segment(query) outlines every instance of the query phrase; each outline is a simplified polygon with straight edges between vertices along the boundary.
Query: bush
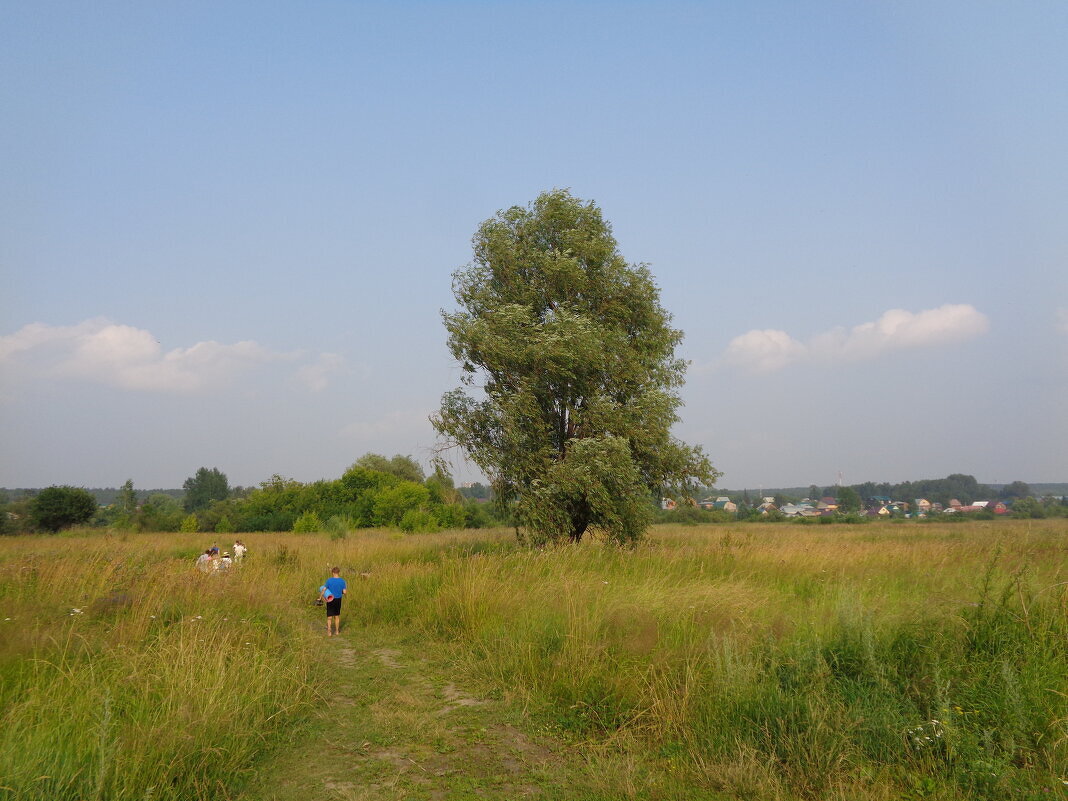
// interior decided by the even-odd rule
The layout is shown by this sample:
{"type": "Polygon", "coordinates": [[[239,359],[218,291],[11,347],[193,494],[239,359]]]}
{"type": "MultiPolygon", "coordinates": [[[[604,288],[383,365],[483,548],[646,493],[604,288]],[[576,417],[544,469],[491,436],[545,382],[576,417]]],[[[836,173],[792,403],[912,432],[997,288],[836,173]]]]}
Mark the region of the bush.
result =
{"type": "Polygon", "coordinates": [[[429,500],[430,492],[425,486],[408,481],[402,481],[397,484],[379,491],[375,496],[374,507],[374,520],[377,525],[386,526],[394,526],[399,525],[407,513],[422,509],[429,500]]]}
{"type": "Polygon", "coordinates": [[[76,525],[87,523],[96,513],[98,505],[94,496],[86,490],[69,486],[53,486],[43,490],[34,498],[30,508],[31,522],[35,528],[53,532],[76,525]]]}
{"type": "Polygon", "coordinates": [[[408,533],[430,533],[438,531],[442,528],[437,519],[429,511],[418,509],[409,509],[402,517],[399,523],[399,528],[408,533]]]}
{"type": "Polygon", "coordinates": [[[198,521],[195,513],[191,513],[183,519],[180,525],[179,530],[184,533],[194,533],[198,531],[198,521]]]}
{"type": "Polygon", "coordinates": [[[466,510],[463,506],[456,504],[450,504],[439,507],[435,511],[436,517],[442,528],[447,529],[459,529],[463,528],[467,525],[468,517],[466,510]]]}
{"type": "Polygon", "coordinates": [[[323,523],[315,512],[309,511],[300,515],[293,524],[292,531],[295,533],[311,533],[318,532],[323,530],[323,523]]]}
{"type": "Polygon", "coordinates": [[[697,507],[685,505],[687,506],[681,506],[670,512],[668,520],[674,523],[685,525],[702,525],[712,521],[711,520],[709,513],[697,507]]]}
{"type": "Polygon", "coordinates": [[[352,528],[352,523],[349,519],[339,515],[334,515],[327,520],[322,529],[330,534],[330,539],[335,541],[345,539],[350,528],[352,528]]]}

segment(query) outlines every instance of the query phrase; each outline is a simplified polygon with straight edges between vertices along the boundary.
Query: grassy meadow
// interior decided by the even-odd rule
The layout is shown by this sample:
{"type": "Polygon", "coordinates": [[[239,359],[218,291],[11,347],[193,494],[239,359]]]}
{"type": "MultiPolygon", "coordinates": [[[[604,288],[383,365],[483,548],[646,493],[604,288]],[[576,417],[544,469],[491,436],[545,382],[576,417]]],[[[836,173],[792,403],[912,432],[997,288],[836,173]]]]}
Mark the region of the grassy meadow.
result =
{"type": "Polygon", "coordinates": [[[353,532],[343,539],[313,534],[248,534],[249,558],[231,574],[204,576],[192,564],[215,534],[90,534],[0,538],[0,799],[223,799],[240,797],[252,776],[293,743],[329,690],[331,667],[314,593],[333,563],[341,566],[350,586],[342,619],[350,632],[388,630],[448,659],[459,683],[505,702],[556,750],[613,756],[600,798],[818,799],[1041,799],[1066,796],[1068,769],[1068,520],[992,521],[957,524],[657,526],[639,548],[624,551],[594,542],[540,551],[521,550],[506,529],[409,536],[383,530],[353,532]]]}

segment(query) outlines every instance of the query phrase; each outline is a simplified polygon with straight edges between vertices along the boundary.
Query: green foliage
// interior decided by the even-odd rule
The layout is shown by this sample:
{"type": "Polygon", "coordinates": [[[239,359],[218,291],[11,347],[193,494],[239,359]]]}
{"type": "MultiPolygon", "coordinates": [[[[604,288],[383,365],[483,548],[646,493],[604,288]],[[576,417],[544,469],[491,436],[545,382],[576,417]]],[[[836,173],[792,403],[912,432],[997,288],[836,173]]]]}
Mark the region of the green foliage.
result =
{"type": "Polygon", "coordinates": [[[1000,498],[1008,500],[1026,498],[1031,496],[1031,488],[1026,482],[1020,481],[1014,481],[1002,488],[1000,494],[1000,498]]]}
{"type": "Polygon", "coordinates": [[[1040,519],[1046,517],[1046,512],[1042,503],[1036,499],[1031,497],[1021,497],[1013,502],[1011,509],[1013,515],[1020,518],[1025,518],[1040,519]]]}
{"type": "Polygon", "coordinates": [[[318,515],[312,511],[306,511],[299,516],[294,523],[292,529],[294,533],[309,533],[318,532],[323,530],[323,524],[318,515]]]}
{"type": "Polygon", "coordinates": [[[852,487],[842,487],[837,490],[837,503],[839,511],[846,513],[856,512],[861,510],[862,506],[862,500],[857,490],[852,487]]]}
{"type": "Polygon", "coordinates": [[[407,512],[420,510],[425,511],[431,493],[425,486],[409,481],[402,481],[397,484],[379,491],[375,497],[373,510],[375,524],[382,526],[398,526],[407,512]]]}
{"type": "Polygon", "coordinates": [[[435,511],[435,515],[441,528],[446,529],[462,529],[468,526],[468,517],[467,508],[463,505],[459,503],[453,503],[436,507],[435,511]]]}
{"type": "Polygon", "coordinates": [[[491,477],[495,496],[502,505],[518,501],[517,514],[531,543],[545,542],[567,537],[577,541],[591,525],[615,542],[633,542],[641,536],[650,518],[644,501],[654,492],[683,493],[697,482],[713,485],[716,474],[700,449],[684,445],[669,435],[681,402],[676,391],[682,382],[686,363],[673,356],[683,334],[672,327],[648,268],[626,264],[598,208],[559,190],[541,194],[529,208],[513,207],[482,224],[474,239],[474,263],[454,273],[453,290],[461,310],[443,315],[451,351],[463,368],[465,386],[482,386],[486,398],[477,401],[461,388],[445,395],[433,422],[446,447],[458,445],[491,477]]]}
{"type": "Polygon", "coordinates": [[[97,510],[98,506],[94,496],[85,489],[68,486],[52,486],[41,491],[32,501],[29,511],[31,523],[35,529],[54,532],[61,529],[89,522],[97,510]]]}
{"type": "Polygon", "coordinates": [[[120,489],[115,504],[118,511],[127,516],[132,516],[135,512],[137,508],[137,498],[132,479],[128,479],[120,489]]]}
{"type": "Polygon", "coordinates": [[[226,475],[216,468],[210,470],[205,467],[200,467],[194,476],[187,479],[183,485],[185,492],[184,506],[186,510],[192,512],[207,508],[213,501],[224,500],[229,497],[229,487],[226,475]]]}
{"type": "Polygon", "coordinates": [[[371,453],[367,453],[356,461],[353,466],[363,468],[367,470],[393,475],[401,479],[418,483],[423,483],[425,476],[421,466],[410,456],[395,455],[392,459],[388,460],[382,455],[371,453]]]}
{"type": "Polygon", "coordinates": [[[432,533],[440,530],[441,526],[437,518],[425,509],[412,508],[404,512],[400,519],[398,526],[401,530],[407,533],[432,533]]]}
{"type": "Polygon", "coordinates": [[[323,525],[322,529],[330,534],[330,538],[335,541],[346,539],[349,530],[352,526],[352,521],[340,515],[333,515],[323,525]]]}
{"type": "Polygon", "coordinates": [[[214,527],[214,531],[217,533],[232,533],[236,531],[235,527],[228,516],[224,514],[219,518],[214,527]]]}
{"type": "Polygon", "coordinates": [[[143,531],[177,531],[185,515],[181,506],[175,498],[164,493],[153,493],[141,505],[136,517],[136,527],[143,531]]]}
{"type": "Polygon", "coordinates": [[[198,520],[196,514],[192,513],[183,518],[179,528],[180,532],[190,533],[198,531],[198,520]]]}

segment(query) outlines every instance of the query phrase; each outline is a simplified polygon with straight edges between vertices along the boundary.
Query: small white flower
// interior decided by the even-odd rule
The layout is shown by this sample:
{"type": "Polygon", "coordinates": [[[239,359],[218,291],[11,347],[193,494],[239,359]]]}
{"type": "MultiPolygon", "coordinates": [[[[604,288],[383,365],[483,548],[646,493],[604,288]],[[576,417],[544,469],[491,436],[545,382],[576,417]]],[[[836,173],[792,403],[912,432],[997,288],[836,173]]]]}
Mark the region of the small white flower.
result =
{"type": "Polygon", "coordinates": [[[156,616],[154,615],[150,615],[151,620],[152,619],[156,619],[156,616]]]}
{"type": "Polygon", "coordinates": [[[78,608],[72,608],[70,613],[71,615],[82,614],[82,610],[78,608]]]}

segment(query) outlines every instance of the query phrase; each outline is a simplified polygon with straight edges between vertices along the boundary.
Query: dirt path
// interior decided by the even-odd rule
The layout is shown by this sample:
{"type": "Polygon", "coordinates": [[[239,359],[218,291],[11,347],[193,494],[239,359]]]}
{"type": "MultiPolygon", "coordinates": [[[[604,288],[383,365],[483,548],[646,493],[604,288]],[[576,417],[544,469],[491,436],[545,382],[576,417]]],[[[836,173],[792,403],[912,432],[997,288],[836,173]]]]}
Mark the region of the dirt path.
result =
{"type": "Polygon", "coordinates": [[[566,791],[569,758],[564,748],[547,738],[534,738],[519,728],[502,702],[474,695],[457,684],[449,666],[430,655],[417,643],[404,643],[397,634],[350,631],[323,641],[323,652],[337,670],[326,710],[310,727],[305,737],[259,774],[241,801],[379,801],[385,799],[544,799],[569,797],[566,791]]]}

